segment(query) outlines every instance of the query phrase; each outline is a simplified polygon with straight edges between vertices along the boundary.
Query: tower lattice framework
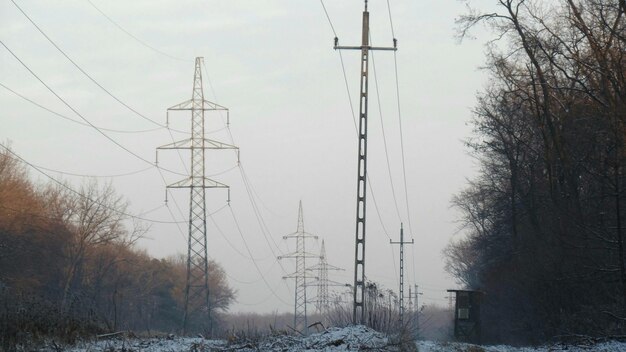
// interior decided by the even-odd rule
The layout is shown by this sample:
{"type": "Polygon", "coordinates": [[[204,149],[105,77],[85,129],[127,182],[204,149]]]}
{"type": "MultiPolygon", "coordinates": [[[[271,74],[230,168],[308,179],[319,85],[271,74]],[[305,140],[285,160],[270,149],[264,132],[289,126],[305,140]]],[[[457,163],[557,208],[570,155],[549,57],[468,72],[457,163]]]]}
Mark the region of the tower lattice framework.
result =
{"type": "Polygon", "coordinates": [[[324,314],[328,312],[330,305],[329,286],[346,286],[343,284],[329,280],[328,275],[329,270],[343,270],[341,268],[328,264],[324,240],[322,240],[321,248],[319,258],[319,262],[315,265],[306,269],[310,271],[317,271],[317,281],[309,286],[317,286],[317,295],[313,301],[316,308],[316,313],[323,316],[324,314]]]}
{"type": "Polygon", "coordinates": [[[318,256],[305,252],[305,243],[307,238],[312,238],[317,239],[317,236],[305,232],[303,216],[302,202],[300,200],[299,205],[297,232],[284,236],[283,239],[296,239],[296,251],[279,257],[277,259],[292,258],[296,260],[296,269],[294,273],[284,276],[283,279],[292,278],[295,280],[294,314],[294,329],[301,332],[306,335],[308,333],[307,312],[307,277],[306,258],[314,258],[318,256]]]}
{"type": "Polygon", "coordinates": [[[210,179],[205,176],[205,150],[210,149],[239,149],[234,146],[205,138],[205,111],[224,111],[228,114],[228,109],[222,106],[204,99],[201,68],[203,61],[203,57],[196,57],[195,62],[194,80],[192,98],[167,109],[167,120],[169,125],[169,111],[191,111],[191,138],[158,147],[157,150],[178,149],[191,150],[191,169],[190,176],[173,184],[167,186],[167,188],[186,188],[190,189],[188,233],[187,270],[185,293],[185,303],[183,321],[183,332],[187,332],[190,320],[199,321],[201,329],[210,332],[211,328],[211,304],[209,288],[209,274],[207,250],[206,207],[206,188],[229,188],[224,184],[210,179]]]}

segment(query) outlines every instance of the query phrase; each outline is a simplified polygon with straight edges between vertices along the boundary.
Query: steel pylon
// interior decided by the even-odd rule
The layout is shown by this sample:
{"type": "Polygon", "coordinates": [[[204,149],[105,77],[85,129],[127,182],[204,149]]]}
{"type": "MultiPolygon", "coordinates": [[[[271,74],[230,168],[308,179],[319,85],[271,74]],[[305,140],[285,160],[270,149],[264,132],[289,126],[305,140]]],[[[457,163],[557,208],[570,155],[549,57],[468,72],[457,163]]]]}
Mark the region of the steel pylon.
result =
{"type": "Polygon", "coordinates": [[[169,125],[169,111],[191,111],[191,137],[187,139],[162,146],[157,148],[157,164],[158,162],[158,150],[173,149],[189,149],[191,153],[191,169],[190,176],[173,184],[167,186],[167,188],[190,188],[188,234],[187,271],[185,294],[185,303],[183,321],[183,333],[187,332],[188,324],[192,319],[200,322],[202,330],[211,332],[211,308],[209,290],[206,219],[206,200],[205,189],[210,188],[229,188],[224,184],[205,177],[205,149],[239,149],[235,146],[205,138],[205,111],[224,111],[228,114],[228,109],[222,106],[204,99],[201,69],[203,58],[198,56],[195,60],[194,82],[192,93],[192,98],[167,109],[167,120],[169,125]]]}
{"type": "Polygon", "coordinates": [[[299,204],[297,232],[282,237],[285,239],[296,239],[296,251],[285,255],[279,256],[278,259],[289,258],[294,258],[296,261],[296,269],[294,273],[284,276],[283,279],[291,278],[295,279],[294,320],[294,329],[306,335],[308,334],[307,311],[307,281],[306,258],[314,258],[318,256],[305,252],[305,239],[310,238],[318,239],[317,236],[305,232],[303,216],[302,202],[300,200],[299,204]]]}
{"type": "Polygon", "coordinates": [[[329,286],[346,286],[344,284],[329,280],[328,275],[328,270],[344,270],[344,269],[328,264],[326,253],[324,239],[322,241],[318,264],[314,265],[306,269],[310,271],[317,271],[317,281],[311,284],[310,286],[317,286],[317,295],[313,301],[316,308],[316,313],[322,316],[328,312],[330,306],[329,291],[329,286]]]}

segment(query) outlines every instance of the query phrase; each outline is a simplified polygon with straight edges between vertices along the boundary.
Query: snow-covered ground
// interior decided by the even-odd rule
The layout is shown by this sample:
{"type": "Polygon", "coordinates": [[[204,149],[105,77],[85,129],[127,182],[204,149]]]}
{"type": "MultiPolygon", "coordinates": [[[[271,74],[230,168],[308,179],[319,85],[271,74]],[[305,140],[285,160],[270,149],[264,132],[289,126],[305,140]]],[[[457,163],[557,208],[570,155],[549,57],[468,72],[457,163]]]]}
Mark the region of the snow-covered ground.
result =
{"type": "Polygon", "coordinates": [[[479,346],[467,344],[424,341],[417,341],[417,347],[419,352],[503,352],[589,352],[613,352],[626,351],[626,343],[616,342],[610,342],[593,345],[582,346],[562,345],[557,345],[541,347],[525,347],[519,348],[508,346],[479,346]]]}
{"type": "MultiPolygon", "coordinates": [[[[85,341],[69,348],[63,349],[72,352],[135,352],[143,351],[148,352],[174,352],[183,351],[187,352],[214,351],[282,351],[286,352],[307,351],[356,351],[360,350],[381,351],[400,351],[400,346],[385,335],[362,326],[353,326],[344,328],[332,328],[320,333],[312,334],[307,337],[299,337],[283,335],[268,336],[261,339],[230,342],[219,340],[208,340],[200,338],[176,338],[126,339],[120,338],[90,342],[85,341]]],[[[415,346],[419,352],[562,352],[609,352],[626,351],[626,343],[610,342],[585,346],[551,346],[532,348],[515,348],[508,346],[479,346],[467,344],[424,341],[417,341],[415,346]]],[[[49,351],[59,350],[50,345],[49,351]]]]}

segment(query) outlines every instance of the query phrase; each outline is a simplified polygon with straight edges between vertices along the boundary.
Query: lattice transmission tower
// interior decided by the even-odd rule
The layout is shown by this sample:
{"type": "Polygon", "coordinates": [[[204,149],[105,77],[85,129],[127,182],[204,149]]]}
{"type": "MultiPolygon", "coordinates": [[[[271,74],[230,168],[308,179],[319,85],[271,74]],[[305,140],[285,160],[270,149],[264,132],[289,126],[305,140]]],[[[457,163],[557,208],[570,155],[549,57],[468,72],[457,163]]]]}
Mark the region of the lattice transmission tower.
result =
{"type": "Polygon", "coordinates": [[[211,303],[209,289],[209,273],[207,253],[206,204],[205,190],[209,188],[229,188],[224,184],[205,177],[205,149],[239,149],[234,146],[205,138],[205,111],[224,111],[228,114],[228,109],[222,106],[204,99],[201,69],[203,58],[198,56],[195,60],[194,82],[191,99],[185,101],[167,109],[167,121],[169,125],[169,111],[191,111],[191,137],[187,139],[162,146],[157,148],[157,164],[158,162],[158,150],[177,149],[187,149],[191,151],[191,171],[188,177],[178,182],[167,186],[167,188],[190,188],[188,234],[187,271],[185,294],[185,303],[183,321],[183,333],[186,333],[191,321],[198,322],[201,329],[210,333],[211,327],[211,303]]]}
{"type": "Polygon", "coordinates": [[[299,204],[297,232],[282,237],[285,239],[296,239],[296,251],[285,255],[279,256],[278,259],[293,258],[296,260],[296,269],[294,273],[283,277],[283,279],[292,278],[295,280],[294,323],[294,329],[306,335],[308,334],[307,311],[307,281],[306,258],[314,258],[318,256],[305,252],[305,242],[307,238],[312,238],[317,239],[317,236],[305,232],[303,216],[302,202],[300,200],[299,204]]]}
{"type": "Polygon", "coordinates": [[[371,47],[369,40],[369,22],[368,1],[364,0],[365,6],[362,15],[362,42],[360,46],[339,46],[339,41],[337,37],[334,38],[334,50],[359,50],[361,54],[360,87],[359,96],[358,158],[357,179],[357,196],[355,250],[355,262],[353,296],[353,324],[364,324],[365,312],[365,248],[366,230],[367,160],[368,82],[369,60],[369,53],[373,50],[397,50],[397,40],[393,39],[394,47],[371,47]]]}
{"type": "Polygon", "coordinates": [[[344,269],[328,264],[326,253],[324,240],[322,240],[321,248],[319,258],[319,263],[306,269],[310,271],[317,271],[317,281],[311,284],[310,286],[317,286],[317,295],[314,300],[312,300],[316,308],[316,313],[322,316],[328,312],[330,305],[329,290],[329,286],[346,286],[343,284],[328,279],[328,270],[344,270],[344,269]]]}

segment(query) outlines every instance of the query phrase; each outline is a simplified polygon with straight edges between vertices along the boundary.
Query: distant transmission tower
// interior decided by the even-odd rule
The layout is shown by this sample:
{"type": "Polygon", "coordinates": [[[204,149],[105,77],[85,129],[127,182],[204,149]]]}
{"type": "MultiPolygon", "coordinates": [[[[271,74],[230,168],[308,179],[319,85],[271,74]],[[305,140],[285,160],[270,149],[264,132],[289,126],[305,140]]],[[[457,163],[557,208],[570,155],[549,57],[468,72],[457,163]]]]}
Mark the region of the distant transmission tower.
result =
{"type": "Polygon", "coordinates": [[[191,111],[191,138],[165,145],[157,148],[157,164],[158,162],[158,150],[169,149],[191,149],[191,173],[189,177],[173,184],[167,186],[167,188],[190,188],[188,237],[187,274],[185,293],[185,307],[183,321],[183,333],[187,332],[189,322],[193,319],[199,321],[203,329],[211,330],[211,309],[209,295],[207,245],[206,216],[205,189],[210,188],[228,188],[228,186],[219,182],[211,180],[205,177],[205,149],[238,149],[237,147],[205,138],[205,111],[228,111],[228,109],[204,99],[201,68],[203,57],[196,57],[195,62],[194,84],[191,99],[167,109],[168,121],[170,111],[186,110],[191,111]]]}
{"type": "Polygon", "coordinates": [[[328,310],[330,306],[329,291],[329,286],[345,286],[345,285],[328,279],[328,270],[344,270],[340,268],[329,264],[328,263],[325,248],[325,244],[323,240],[322,241],[319,259],[319,263],[306,269],[310,271],[316,270],[318,277],[317,281],[309,286],[317,286],[317,296],[313,302],[315,305],[317,314],[324,315],[328,310]]]}
{"type": "Polygon", "coordinates": [[[361,59],[359,105],[358,156],[357,201],[355,247],[355,263],[353,296],[354,300],[353,309],[353,324],[364,324],[365,312],[365,245],[366,223],[366,196],[367,190],[366,186],[367,174],[367,129],[369,52],[372,50],[397,50],[395,37],[393,47],[371,47],[369,41],[369,13],[367,9],[368,0],[365,0],[365,6],[362,19],[362,42],[361,46],[339,46],[337,37],[334,38],[334,49],[361,50],[361,59]]]}
{"type": "Polygon", "coordinates": [[[299,207],[297,231],[282,238],[287,239],[296,238],[296,251],[292,253],[278,257],[278,259],[289,258],[296,258],[296,271],[292,274],[283,277],[284,279],[291,278],[295,279],[295,292],[294,315],[294,329],[307,335],[308,331],[307,316],[307,297],[306,299],[307,283],[306,258],[318,257],[305,251],[305,241],[308,237],[317,239],[317,236],[305,232],[304,229],[302,203],[300,200],[299,207]]]}
{"type": "Polygon", "coordinates": [[[403,232],[403,226],[401,223],[400,236],[400,242],[394,242],[390,240],[390,244],[400,244],[400,267],[399,299],[400,306],[399,311],[399,316],[400,326],[403,327],[404,305],[404,244],[413,244],[415,240],[411,240],[411,242],[405,242],[403,232]]]}

